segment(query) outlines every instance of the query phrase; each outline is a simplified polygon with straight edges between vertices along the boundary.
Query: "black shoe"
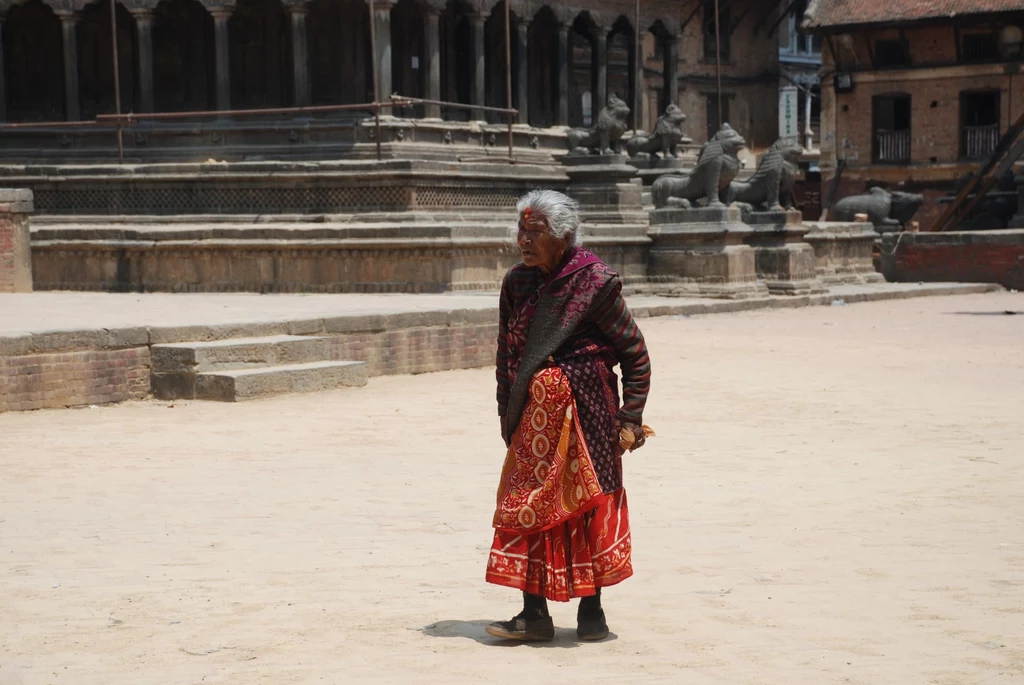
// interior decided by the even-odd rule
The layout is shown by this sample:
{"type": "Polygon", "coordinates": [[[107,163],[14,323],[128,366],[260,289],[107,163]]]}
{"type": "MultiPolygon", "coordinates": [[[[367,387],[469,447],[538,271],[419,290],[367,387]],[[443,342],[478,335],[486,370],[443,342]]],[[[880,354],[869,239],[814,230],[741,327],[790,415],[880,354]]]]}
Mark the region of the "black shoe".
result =
{"type": "Polygon", "coordinates": [[[587,641],[599,641],[604,639],[609,635],[609,631],[603,609],[597,607],[596,611],[592,611],[582,610],[578,612],[577,620],[578,624],[577,631],[577,635],[580,640],[587,641]]]}
{"type": "Polygon", "coordinates": [[[528,620],[525,617],[527,612],[522,612],[509,621],[497,621],[486,626],[486,632],[493,636],[506,639],[524,641],[551,641],[554,637],[554,628],[552,619],[549,615],[528,620]]]}

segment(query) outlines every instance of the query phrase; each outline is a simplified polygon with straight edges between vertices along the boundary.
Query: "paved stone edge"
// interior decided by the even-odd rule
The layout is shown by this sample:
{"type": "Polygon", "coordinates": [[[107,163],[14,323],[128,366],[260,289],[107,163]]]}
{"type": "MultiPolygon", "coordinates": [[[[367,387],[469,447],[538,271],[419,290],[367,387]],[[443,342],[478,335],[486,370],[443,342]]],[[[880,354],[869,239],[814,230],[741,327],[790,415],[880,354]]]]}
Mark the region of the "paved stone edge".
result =
{"type": "MultiPolygon", "coordinates": [[[[0,337],[0,356],[8,356],[85,349],[117,349],[165,343],[196,342],[281,335],[334,335],[356,333],[372,333],[416,328],[451,327],[496,323],[497,305],[493,307],[343,316],[253,323],[236,323],[166,327],[133,327],[91,330],[57,331],[0,337]]],[[[666,316],[698,315],[827,305],[837,300],[853,303],[906,299],[919,297],[974,294],[1001,291],[1002,287],[995,284],[926,284],[913,289],[845,293],[841,291],[817,295],[726,300],[690,301],[652,305],[640,303],[630,306],[636,317],[647,318],[666,316]]]]}

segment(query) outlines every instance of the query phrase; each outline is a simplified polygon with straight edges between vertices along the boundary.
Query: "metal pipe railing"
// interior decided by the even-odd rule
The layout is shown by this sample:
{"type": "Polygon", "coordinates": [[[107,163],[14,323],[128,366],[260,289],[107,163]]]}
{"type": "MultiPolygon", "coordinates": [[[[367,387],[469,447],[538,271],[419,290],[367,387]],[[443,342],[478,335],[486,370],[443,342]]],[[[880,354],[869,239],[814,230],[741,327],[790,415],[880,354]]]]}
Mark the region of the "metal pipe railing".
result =
{"type": "Polygon", "coordinates": [[[507,114],[511,116],[517,115],[519,109],[489,106],[485,106],[463,103],[412,97],[395,94],[390,97],[394,106],[407,106],[421,104],[438,105],[457,109],[478,110],[484,112],[490,112],[507,114]]]}
{"type": "Polygon", "coordinates": [[[0,123],[0,131],[5,130],[41,128],[83,128],[96,127],[105,122],[94,121],[67,121],[45,122],[18,122],[0,123]]]}
{"type": "Polygon", "coordinates": [[[449,101],[410,97],[393,94],[388,102],[380,102],[225,110],[196,110],[172,112],[144,113],[101,114],[89,121],[28,122],[0,123],[0,131],[26,129],[79,129],[113,127],[118,135],[118,147],[119,161],[123,163],[123,148],[121,144],[122,128],[146,121],[168,121],[201,118],[239,117],[254,116],[317,114],[358,111],[373,111],[375,115],[377,158],[382,158],[379,111],[416,105],[436,105],[455,109],[476,110],[506,115],[509,141],[508,154],[510,162],[514,162],[514,142],[512,132],[512,123],[519,110],[515,108],[484,106],[449,101]]]}
{"type": "Polygon", "coordinates": [[[198,110],[152,113],[100,114],[95,118],[101,122],[120,120],[128,124],[138,121],[155,120],[167,120],[193,118],[205,116],[222,117],[255,116],[282,114],[286,115],[297,114],[309,114],[367,110],[392,107],[392,103],[367,103],[282,107],[226,110],[198,110]]]}

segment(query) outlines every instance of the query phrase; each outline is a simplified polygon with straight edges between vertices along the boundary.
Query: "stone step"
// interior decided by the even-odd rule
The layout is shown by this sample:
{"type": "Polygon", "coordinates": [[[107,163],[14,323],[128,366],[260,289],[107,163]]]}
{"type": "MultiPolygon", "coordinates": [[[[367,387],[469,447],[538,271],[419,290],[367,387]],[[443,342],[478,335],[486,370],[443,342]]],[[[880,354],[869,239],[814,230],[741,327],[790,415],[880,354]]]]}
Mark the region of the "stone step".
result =
{"type": "Polygon", "coordinates": [[[258,368],[330,360],[329,337],[278,335],[275,336],[230,339],[208,342],[196,342],[153,345],[151,349],[152,370],[154,374],[194,374],[208,371],[258,368]]]}
{"type": "Polygon", "coordinates": [[[338,361],[323,361],[264,368],[206,372],[197,374],[195,378],[195,399],[233,402],[250,400],[291,393],[315,392],[343,387],[358,387],[367,384],[366,362],[338,361]]]}

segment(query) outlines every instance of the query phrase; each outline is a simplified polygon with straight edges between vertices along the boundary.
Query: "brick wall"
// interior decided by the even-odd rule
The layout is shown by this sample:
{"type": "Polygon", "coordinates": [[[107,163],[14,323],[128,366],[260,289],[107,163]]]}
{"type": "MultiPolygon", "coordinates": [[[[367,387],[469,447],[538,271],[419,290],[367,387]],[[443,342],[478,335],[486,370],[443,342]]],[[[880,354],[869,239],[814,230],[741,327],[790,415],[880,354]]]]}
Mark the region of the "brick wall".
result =
{"type": "MultiPolygon", "coordinates": [[[[7,346],[0,351],[0,412],[110,403],[145,398],[151,394],[149,333],[142,328],[123,331],[64,333],[0,341],[7,346]]],[[[480,323],[481,316],[473,313],[439,325],[428,319],[446,319],[450,315],[430,313],[378,317],[380,329],[366,330],[366,321],[344,319],[334,331],[311,331],[331,336],[331,358],[367,362],[369,375],[411,374],[454,369],[479,368],[493,365],[497,328],[490,311],[482,314],[487,323],[480,323]],[[357,326],[364,329],[345,333],[347,326],[357,326]]]]}
{"type": "Polygon", "coordinates": [[[1009,288],[1024,289],[1024,228],[1012,230],[930,233],[905,233],[900,236],[889,234],[884,237],[881,253],[880,266],[887,279],[893,281],[970,282],[997,283],[1009,288]]]}
{"type": "Polygon", "coordinates": [[[363,332],[339,335],[332,338],[333,358],[367,362],[367,371],[370,376],[429,372],[454,369],[477,368],[492,365],[495,358],[497,331],[497,324],[476,324],[460,326],[411,328],[376,332],[363,332]]]}
{"type": "Polygon", "coordinates": [[[0,292],[13,292],[15,272],[15,225],[11,213],[3,212],[0,207],[0,292]]]}
{"type": "Polygon", "coordinates": [[[63,351],[6,356],[0,357],[0,411],[24,410],[110,403],[147,397],[150,389],[150,356],[148,346],[122,349],[63,351]]]}
{"type": "Polygon", "coordinates": [[[31,260],[31,250],[29,242],[29,217],[33,209],[33,195],[29,190],[0,188],[0,292],[28,292],[32,290],[31,260]]]}
{"type": "MultiPolygon", "coordinates": [[[[879,79],[870,81],[858,74],[854,75],[854,92],[837,95],[834,125],[839,157],[845,158],[850,168],[872,166],[873,136],[872,108],[875,96],[898,93],[909,94],[911,98],[911,165],[956,164],[960,159],[960,93],[973,90],[997,90],[1002,92],[1002,130],[1009,127],[1010,75],[989,73],[992,69],[986,65],[975,70],[959,67],[955,73],[966,72],[961,75],[914,80],[904,80],[907,71],[871,74],[879,79]]],[[[1018,92],[1013,92],[1015,117],[1023,105],[1018,92]]]]}

